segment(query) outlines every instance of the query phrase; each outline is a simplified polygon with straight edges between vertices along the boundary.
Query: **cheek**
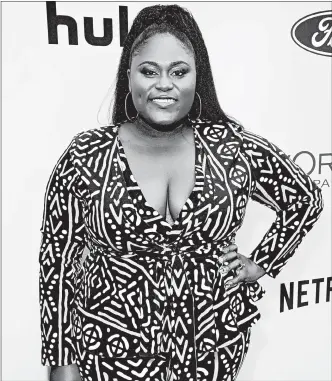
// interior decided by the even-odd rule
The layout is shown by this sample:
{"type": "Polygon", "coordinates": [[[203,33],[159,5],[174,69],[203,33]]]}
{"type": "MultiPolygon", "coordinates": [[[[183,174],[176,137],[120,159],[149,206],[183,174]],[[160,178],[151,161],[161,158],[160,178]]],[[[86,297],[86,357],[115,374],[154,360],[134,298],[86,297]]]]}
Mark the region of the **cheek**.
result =
{"type": "Polygon", "coordinates": [[[148,101],[148,95],[149,93],[147,89],[143,86],[136,84],[135,87],[132,88],[132,97],[135,108],[139,110],[143,110],[141,109],[147,106],[146,105],[148,101]]]}
{"type": "Polygon", "coordinates": [[[183,104],[190,105],[193,103],[195,95],[195,86],[190,86],[182,89],[180,95],[181,93],[181,103],[183,104]]]}
{"type": "Polygon", "coordinates": [[[140,87],[136,86],[136,87],[132,89],[132,93],[133,99],[139,102],[146,99],[147,95],[147,91],[144,87],[140,87]]]}
{"type": "Polygon", "coordinates": [[[131,81],[132,87],[132,94],[138,101],[146,98],[150,87],[151,87],[151,82],[147,81],[146,79],[139,75],[136,75],[132,77],[132,83],[131,81]]]}
{"type": "Polygon", "coordinates": [[[182,101],[187,102],[192,102],[194,98],[195,94],[196,86],[196,80],[195,76],[191,76],[182,80],[180,84],[179,85],[180,94],[181,94],[182,101]]]}

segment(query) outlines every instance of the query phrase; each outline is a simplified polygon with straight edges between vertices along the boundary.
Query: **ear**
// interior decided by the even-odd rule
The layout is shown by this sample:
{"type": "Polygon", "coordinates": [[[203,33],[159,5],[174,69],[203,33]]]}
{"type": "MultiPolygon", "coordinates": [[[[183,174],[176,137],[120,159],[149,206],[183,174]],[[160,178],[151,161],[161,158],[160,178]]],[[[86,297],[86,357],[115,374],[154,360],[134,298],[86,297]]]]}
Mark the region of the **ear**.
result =
{"type": "Polygon", "coordinates": [[[130,69],[127,69],[128,83],[129,88],[129,92],[131,92],[131,84],[130,73],[130,69]]]}

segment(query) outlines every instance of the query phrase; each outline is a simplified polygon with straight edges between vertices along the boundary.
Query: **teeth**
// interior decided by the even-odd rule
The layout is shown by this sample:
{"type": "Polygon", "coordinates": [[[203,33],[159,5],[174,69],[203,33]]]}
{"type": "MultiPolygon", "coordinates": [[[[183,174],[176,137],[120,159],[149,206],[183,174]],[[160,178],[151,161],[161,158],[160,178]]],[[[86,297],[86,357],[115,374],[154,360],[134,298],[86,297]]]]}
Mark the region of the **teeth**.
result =
{"type": "Polygon", "coordinates": [[[176,101],[174,99],[166,98],[156,98],[152,100],[153,102],[162,103],[172,103],[176,101]]]}

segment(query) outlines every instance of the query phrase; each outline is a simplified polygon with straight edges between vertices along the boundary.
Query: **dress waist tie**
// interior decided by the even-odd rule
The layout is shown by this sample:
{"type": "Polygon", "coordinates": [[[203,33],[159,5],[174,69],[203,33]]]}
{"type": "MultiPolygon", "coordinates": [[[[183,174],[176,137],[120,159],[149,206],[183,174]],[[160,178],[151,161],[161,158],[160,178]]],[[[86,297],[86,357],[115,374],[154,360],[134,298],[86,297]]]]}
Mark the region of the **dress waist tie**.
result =
{"type": "Polygon", "coordinates": [[[188,248],[182,247],[178,249],[169,245],[155,248],[141,249],[126,254],[120,253],[110,253],[110,255],[140,261],[145,257],[154,260],[154,272],[149,276],[150,282],[146,282],[146,278],[139,281],[139,308],[142,322],[141,331],[142,342],[140,356],[145,357],[160,353],[171,353],[170,359],[172,364],[172,369],[177,381],[197,381],[197,352],[213,352],[217,351],[218,334],[215,320],[213,294],[214,287],[220,287],[219,292],[224,292],[222,279],[232,275],[217,276],[220,265],[218,259],[222,254],[221,248],[228,245],[217,245],[205,247],[200,252],[196,246],[188,248]]]}

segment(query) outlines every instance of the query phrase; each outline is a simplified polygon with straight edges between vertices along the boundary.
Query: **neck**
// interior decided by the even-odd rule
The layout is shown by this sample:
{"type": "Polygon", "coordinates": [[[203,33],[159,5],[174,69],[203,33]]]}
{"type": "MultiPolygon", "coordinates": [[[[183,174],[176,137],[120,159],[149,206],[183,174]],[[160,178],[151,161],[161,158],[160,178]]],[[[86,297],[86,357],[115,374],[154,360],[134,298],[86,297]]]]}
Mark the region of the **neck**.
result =
{"type": "Polygon", "coordinates": [[[183,129],[188,125],[188,120],[187,115],[179,120],[169,124],[164,124],[154,123],[145,119],[142,115],[138,114],[138,115],[134,123],[140,135],[151,138],[167,138],[165,139],[174,138],[182,134],[183,129]]]}

